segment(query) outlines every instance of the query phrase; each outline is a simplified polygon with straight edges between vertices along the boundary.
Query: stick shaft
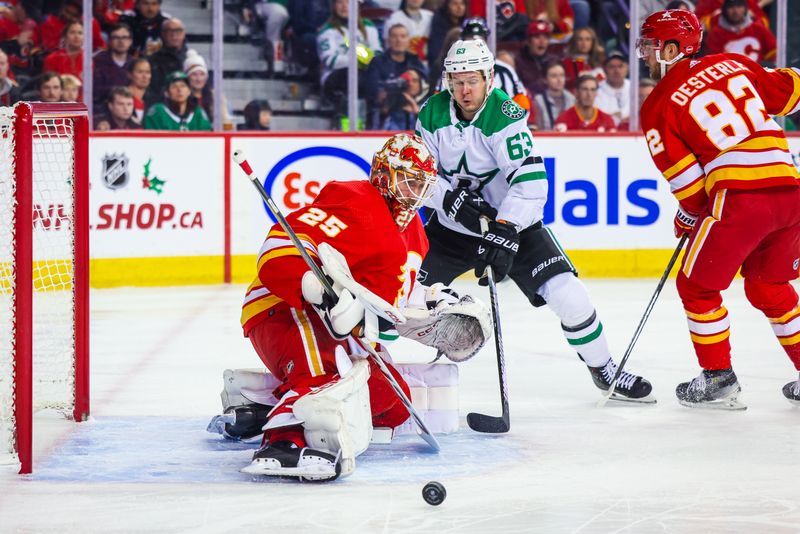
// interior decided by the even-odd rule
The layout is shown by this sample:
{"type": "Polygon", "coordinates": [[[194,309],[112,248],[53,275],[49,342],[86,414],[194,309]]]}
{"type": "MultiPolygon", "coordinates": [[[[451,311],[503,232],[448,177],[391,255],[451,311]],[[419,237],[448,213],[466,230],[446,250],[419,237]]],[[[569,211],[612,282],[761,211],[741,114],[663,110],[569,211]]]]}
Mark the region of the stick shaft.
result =
{"type": "Polygon", "coordinates": [[[630,356],[635,345],[666,282],[688,237],[685,233],[680,239],[658,284],[648,304],[633,336],[619,365],[605,397],[606,401],[613,393],[617,382],[627,361],[630,356]]]}

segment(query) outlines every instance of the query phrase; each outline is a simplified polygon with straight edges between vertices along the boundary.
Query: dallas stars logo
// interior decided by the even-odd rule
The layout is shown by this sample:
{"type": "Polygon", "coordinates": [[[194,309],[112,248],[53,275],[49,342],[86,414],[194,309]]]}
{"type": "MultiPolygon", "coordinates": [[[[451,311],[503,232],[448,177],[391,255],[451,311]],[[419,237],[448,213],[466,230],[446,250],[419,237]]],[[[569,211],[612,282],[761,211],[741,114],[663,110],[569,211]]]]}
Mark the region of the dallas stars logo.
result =
{"type": "Polygon", "coordinates": [[[493,180],[499,171],[499,167],[483,173],[479,173],[470,171],[467,161],[465,152],[461,157],[457,166],[452,170],[448,170],[442,167],[442,174],[452,183],[459,187],[467,187],[472,191],[481,191],[487,184],[493,180]]]}
{"type": "Polygon", "coordinates": [[[514,102],[510,100],[503,101],[501,108],[501,112],[512,120],[516,120],[522,118],[526,111],[514,102]]]}
{"type": "Polygon", "coordinates": [[[150,177],[150,166],[152,161],[152,157],[144,164],[144,175],[142,179],[142,188],[154,191],[160,195],[163,191],[163,186],[165,183],[165,181],[160,179],[156,176],[150,177]]]}

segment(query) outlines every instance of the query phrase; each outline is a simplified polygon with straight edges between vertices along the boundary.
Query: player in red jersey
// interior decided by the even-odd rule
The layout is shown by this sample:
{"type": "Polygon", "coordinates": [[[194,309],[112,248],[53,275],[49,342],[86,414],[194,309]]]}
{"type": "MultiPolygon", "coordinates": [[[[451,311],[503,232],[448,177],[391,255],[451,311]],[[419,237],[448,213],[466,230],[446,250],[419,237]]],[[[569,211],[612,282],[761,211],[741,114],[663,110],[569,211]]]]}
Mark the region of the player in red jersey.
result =
{"type": "MultiPolygon", "coordinates": [[[[338,299],[323,296],[323,288],[279,224],[272,227],[258,255],[258,274],[246,293],[241,320],[244,332],[267,368],[282,384],[272,393],[280,401],[269,413],[262,444],[245,473],[292,476],[323,481],[352,473],[356,456],[368,447],[373,426],[398,427],[410,414],[374,363],[354,357],[360,352],[350,333],[368,330],[369,314],[358,296],[342,288],[335,272],[344,269],[357,283],[400,310],[415,308],[415,318],[402,325],[384,325],[374,341],[388,341],[402,335],[414,334],[414,338],[439,349],[453,359],[465,359],[478,350],[488,336],[488,313],[467,297],[460,298],[442,284],[428,288],[414,282],[429,245],[417,210],[429,196],[436,179],[436,164],[420,138],[397,133],[374,156],[369,181],[330,182],[311,204],[285,217],[312,258],[320,263],[332,281],[338,299]],[[464,328],[473,325],[478,314],[484,323],[479,335],[465,344],[464,328]],[[444,332],[443,319],[446,314],[451,328],[444,332]]],[[[409,388],[393,367],[386,362],[409,397],[409,388]]]]}
{"type": "MultiPolygon", "coordinates": [[[[638,51],[659,84],[641,107],[642,128],[652,157],[680,204],[675,220],[676,235],[689,234],[688,246],[676,283],[687,315],[691,338],[703,373],[695,379],[677,386],[676,394],[683,405],[715,405],[730,408],[743,408],[736,398],[741,389],[731,366],[728,314],[719,292],[728,287],[740,267],[748,300],[766,315],[779,341],[796,369],[800,369],[800,309],[797,295],[789,281],[797,278],[800,265],[800,177],[794,166],[783,131],[771,116],[792,114],[800,109],[800,72],[796,69],[766,70],[747,57],[736,54],[722,54],[693,59],[702,41],[702,29],[695,15],[682,9],[654,13],[644,21],[638,51]]],[[[800,380],[785,385],[783,393],[791,401],[800,401],[800,380]]]]}

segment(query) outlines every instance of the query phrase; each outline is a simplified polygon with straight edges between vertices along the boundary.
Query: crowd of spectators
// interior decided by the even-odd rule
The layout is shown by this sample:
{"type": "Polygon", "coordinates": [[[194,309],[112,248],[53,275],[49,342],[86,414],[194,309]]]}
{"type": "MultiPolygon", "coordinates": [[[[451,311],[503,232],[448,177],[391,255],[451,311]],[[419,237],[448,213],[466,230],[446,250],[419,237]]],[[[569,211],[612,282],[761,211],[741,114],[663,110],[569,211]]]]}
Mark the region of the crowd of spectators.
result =
{"type": "Polygon", "coordinates": [[[160,0],[117,0],[95,1],[92,21],[93,49],[91,69],[84,69],[83,54],[84,36],[82,2],[78,0],[51,2],[44,0],[5,0],[0,3],[0,105],[11,105],[20,100],[37,100],[47,102],[85,101],[93,109],[95,130],[137,129],[194,130],[212,130],[213,99],[206,60],[187,45],[185,27],[181,21],[162,12],[160,0]],[[83,94],[84,76],[91,74],[92,94],[83,94]]]}
{"type": "MultiPolygon", "coordinates": [[[[356,39],[359,94],[365,100],[366,126],[372,129],[411,129],[427,96],[442,89],[442,65],[449,46],[458,39],[488,39],[493,31],[498,46],[495,84],[529,112],[529,126],[538,130],[626,130],[630,117],[632,82],[643,96],[653,87],[648,80],[630,80],[625,22],[627,3],[623,0],[495,0],[496,28],[485,26],[486,0],[360,0],[356,39]],[[610,21],[621,9],[624,18],[610,21]]],[[[20,100],[65,101],[84,100],[93,107],[96,129],[153,128],[175,130],[210,130],[214,99],[206,59],[188,46],[183,22],[161,11],[161,0],[95,0],[92,22],[92,95],[84,95],[82,1],[0,0],[0,106],[20,100]]],[[[348,0],[225,0],[226,9],[239,17],[239,34],[261,49],[268,66],[267,76],[304,78],[317,86],[319,94],[333,109],[334,117],[344,117],[348,83],[348,0]]],[[[776,47],[768,16],[774,0],[639,0],[641,18],[658,9],[679,7],[694,10],[706,27],[703,53],[739,52],[766,63],[774,60],[776,47]]],[[[245,106],[243,129],[269,130],[273,108],[262,98],[245,106]]]]}

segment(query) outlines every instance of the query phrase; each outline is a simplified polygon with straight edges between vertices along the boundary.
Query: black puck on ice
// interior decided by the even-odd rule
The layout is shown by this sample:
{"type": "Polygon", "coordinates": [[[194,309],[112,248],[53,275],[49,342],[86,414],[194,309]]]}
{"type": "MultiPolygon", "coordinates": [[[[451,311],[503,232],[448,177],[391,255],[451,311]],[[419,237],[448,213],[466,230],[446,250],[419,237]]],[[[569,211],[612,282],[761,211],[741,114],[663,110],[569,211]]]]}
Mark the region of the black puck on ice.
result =
{"type": "Polygon", "coordinates": [[[433,506],[438,506],[446,499],[446,491],[444,487],[441,483],[434,481],[430,481],[422,488],[422,495],[425,502],[433,506]]]}

